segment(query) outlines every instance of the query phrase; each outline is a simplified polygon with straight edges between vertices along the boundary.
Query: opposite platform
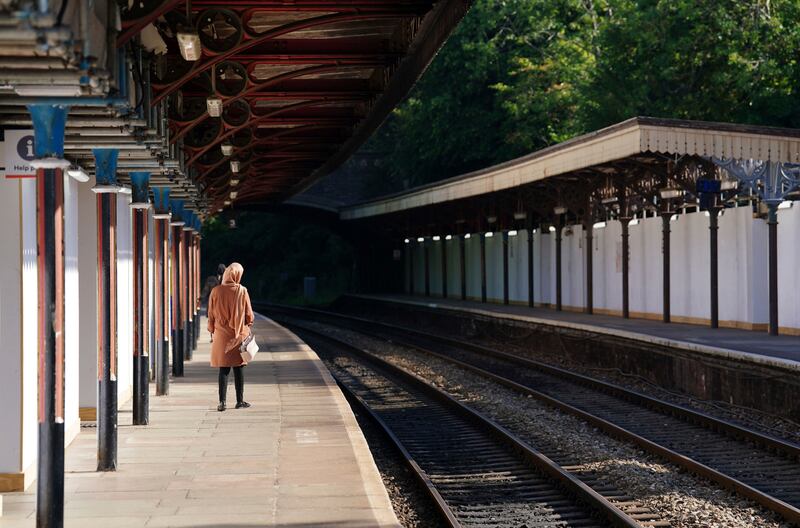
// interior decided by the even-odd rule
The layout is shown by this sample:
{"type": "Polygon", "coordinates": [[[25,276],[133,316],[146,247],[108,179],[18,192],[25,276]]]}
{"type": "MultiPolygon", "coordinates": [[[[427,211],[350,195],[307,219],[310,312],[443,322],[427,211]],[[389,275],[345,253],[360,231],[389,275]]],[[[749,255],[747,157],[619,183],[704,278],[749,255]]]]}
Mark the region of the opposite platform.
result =
{"type": "Polygon", "coordinates": [[[550,308],[499,304],[405,295],[350,295],[354,297],[387,302],[422,306],[435,309],[466,313],[560,327],[613,336],[653,345],[658,345],[733,360],[800,372],[800,338],[795,336],[771,336],[764,332],[725,328],[714,329],[703,326],[679,323],[665,323],[658,321],[565,311],[560,312],[550,308]]]}
{"type": "MultiPolygon", "coordinates": [[[[253,407],[235,411],[233,379],[228,390],[229,411],[217,412],[217,370],[208,365],[210,346],[205,330],[193,360],[185,365],[185,377],[171,381],[169,397],[155,397],[151,391],[150,426],[130,426],[130,410],[120,411],[118,472],[96,473],[96,442],[93,428],[85,428],[67,450],[66,498],[66,527],[248,527],[252,526],[305,527],[319,526],[363,528],[400,526],[368,447],[347,402],[317,355],[291,332],[269,320],[259,317],[253,329],[263,350],[245,370],[245,398],[253,407]]],[[[0,519],[0,528],[35,527],[35,484],[25,493],[5,495],[5,513],[0,519]]]]}

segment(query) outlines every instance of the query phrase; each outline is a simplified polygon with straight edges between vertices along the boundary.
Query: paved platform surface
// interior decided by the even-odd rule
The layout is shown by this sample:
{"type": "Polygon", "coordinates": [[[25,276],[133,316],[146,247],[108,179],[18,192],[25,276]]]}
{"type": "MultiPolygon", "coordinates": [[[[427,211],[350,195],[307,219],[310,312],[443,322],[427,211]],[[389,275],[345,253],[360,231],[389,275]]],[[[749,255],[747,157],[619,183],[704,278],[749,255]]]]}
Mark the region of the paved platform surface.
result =
{"type": "Polygon", "coordinates": [[[572,328],[607,334],[739,360],[800,371],[800,336],[771,336],[763,332],[724,328],[714,329],[697,325],[670,323],[641,319],[626,319],[619,317],[571,312],[560,312],[548,308],[498,304],[404,295],[352,295],[356,297],[419,305],[449,310],[464,311],[496,317],[503,317],[572,328]]]}
{"type": "MultiPolygon", "coordinates": [[[[151,391],[150,426],[130,426],[131,411],[121,411],[119,431],[119,467],[116,473],[96,473],[96,447],[94,429],[84,429],[67,450],[65,519],[67,528],[184,527],[249,527],[254,526],[367,528],[400,526],[366,443],[349,406],[316,354],[293,334],[269,320],[259,319],[254,326],[262,351],[245,371],[245,399],[253,405],[248,409],[217,412],[217,371],[208,365],[209,348],[207,332],[203,331],[193,361],[185,365],[185,377],[171,382],[169,397],[155,397],[151,391]]],[[[26,493],[4,495],[4,516],[0,518],[0,528],[35,527],[35,483],[26,493]]],[[[236,403],[232,378],[228,394],[228,403],[236,403]]]]}

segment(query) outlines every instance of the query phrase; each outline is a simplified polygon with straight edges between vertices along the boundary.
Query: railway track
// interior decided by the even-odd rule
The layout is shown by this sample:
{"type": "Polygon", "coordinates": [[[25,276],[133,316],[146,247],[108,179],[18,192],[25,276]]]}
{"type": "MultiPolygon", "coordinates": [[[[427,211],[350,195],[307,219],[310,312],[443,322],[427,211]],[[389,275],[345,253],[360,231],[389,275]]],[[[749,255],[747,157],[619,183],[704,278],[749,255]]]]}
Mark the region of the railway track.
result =
{"type": "Polygon", "coordinates": [[[458,365],[583,419],[611,435],[634,444],[698,475],[713,481],[778,513],[788,521],[800,526],[800,446],[732,423],[606,382],[505,352],[454,339],[397,326],[339,314],[291,308],[291,313],[309,319],[345,327],[373,337],[394,342],[458,365]]]}
{"type": "Polygon", "coordinates": [[[610,526],[626,528],[669,525],[632,499],[609,488],[595,489],[525,443],[487,417],[461,403],[419,377],[352,345],[307,328],[287,324],[324,358],[347,358],[347,365],[334,361],[334,375],[346,395],[366,412],[395,444],[436,504],[446,523],[453,527],[597,527],[610,526]]]}

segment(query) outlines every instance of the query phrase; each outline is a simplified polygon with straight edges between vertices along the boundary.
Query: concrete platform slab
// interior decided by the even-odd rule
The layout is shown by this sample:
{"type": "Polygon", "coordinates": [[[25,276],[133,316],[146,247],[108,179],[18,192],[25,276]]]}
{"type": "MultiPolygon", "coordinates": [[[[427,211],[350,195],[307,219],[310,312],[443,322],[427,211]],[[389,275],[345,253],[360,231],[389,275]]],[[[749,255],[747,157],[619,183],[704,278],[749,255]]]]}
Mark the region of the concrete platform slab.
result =
{"type": "MultiPolygon", "coordinates": [[[[95,473],[95,428],[85,428],[67,451],[65,522],[66,527],[142,527],[333,526],[345,528],[400,527],[367,445],[347,403],[325,367],[313,351],[289,331],[261,316],[254,327],[262,352],[245,370],[245,397],[252,405],[250,409],[216,412],[216,370],[207,365],[211,346],[204,331],[193,361],[185,365],[185,377],[172,380],[168,397],[151,397],[150,426],[131,426],[129,412],[120,412],[118,472],[95,473]]],[[[5,494],[5,515],[0,518],[0,528],[29,528],[35,526],[35,483],[26,493],[5,494]]],[[[229,387],[229,401],[234,399],[233,386],[229,387]]]]}

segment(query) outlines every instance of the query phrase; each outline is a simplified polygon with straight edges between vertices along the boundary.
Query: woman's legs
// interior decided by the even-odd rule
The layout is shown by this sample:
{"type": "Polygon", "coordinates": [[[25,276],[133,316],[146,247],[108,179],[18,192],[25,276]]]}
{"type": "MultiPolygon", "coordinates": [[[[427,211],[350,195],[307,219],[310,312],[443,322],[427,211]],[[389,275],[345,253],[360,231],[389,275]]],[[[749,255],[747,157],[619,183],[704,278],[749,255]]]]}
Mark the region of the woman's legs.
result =
{"type": "Polygon", "coordinates": [[[233,367],[234,373],[237,404],[241,404],[244,400],[243,396],[244,386],[243,367],[239,366],[240,367],[233,367]]]}
{"type": "MultiPolygon", "coordinates": [[[[227,386],[228,382],[228,378],[231,368],[229,367],[220,367],[219,370],[218,382],[219,386],[218,390],[219,392],[219,402],[223,404],[226,400],[227,386]]],[[[238,398],[238,380],[237,382],[237,400],[238,398]]]]}

